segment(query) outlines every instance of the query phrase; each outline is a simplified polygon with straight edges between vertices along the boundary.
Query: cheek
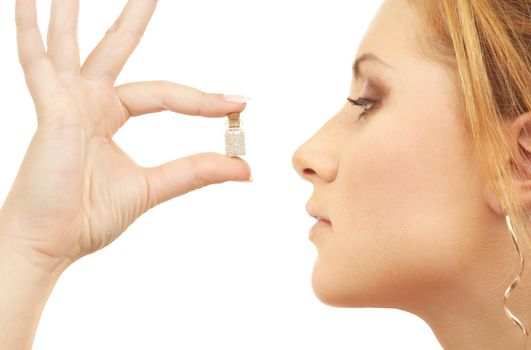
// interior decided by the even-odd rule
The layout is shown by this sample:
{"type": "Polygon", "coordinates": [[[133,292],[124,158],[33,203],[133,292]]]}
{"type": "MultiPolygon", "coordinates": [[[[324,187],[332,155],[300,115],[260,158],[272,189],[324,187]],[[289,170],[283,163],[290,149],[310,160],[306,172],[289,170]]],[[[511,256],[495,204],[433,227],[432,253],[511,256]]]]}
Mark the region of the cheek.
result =
{"type": "Polygon", "coordinates": [[[417,124],[414,129],[392,124],[371,132],[371,137],[360,132],[359,137],[345,144],[340,159],[337,178],[330,189],[331,219],[333,223],[333,233],[317,242],[319,257],[315,267],[313,281],[316,294],[326,303],[354,306],[387,306],[399,299],[413,298],[430,289],[435,290],[451,282],[473,248],[473,241],[463,224],[479,202],[481,192],[477,186],[478,180],[472,178],[473,169],[467,166],[466,149],[457,125],[441,126],[435,130],[431,123],[417,124]]]}

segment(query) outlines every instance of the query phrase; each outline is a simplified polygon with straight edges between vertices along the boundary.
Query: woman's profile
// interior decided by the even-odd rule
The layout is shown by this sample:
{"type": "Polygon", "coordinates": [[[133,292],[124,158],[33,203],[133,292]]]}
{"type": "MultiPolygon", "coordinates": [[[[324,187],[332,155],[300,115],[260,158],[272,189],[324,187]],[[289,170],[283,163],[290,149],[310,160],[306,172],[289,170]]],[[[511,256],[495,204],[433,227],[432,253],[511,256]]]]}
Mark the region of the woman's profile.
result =
{"type": "Polygon", "coordinates": [[[506,214],[528,253],[531,166],[530,149],[531,5],[530,1],[414,1],[385,1],[359,47],[349,99],[340,111],[297,151],[293,159],[297,172],[314,185],[314,194],[308,203],[308,212],[320,219],[311,238],[320,253],[313,274],[314,291],[327,304],[352,307],[395,307],[416,314],[428,323],[445,349],[523,349],[531,317],[527,301],[531,295],[531,283],[523,277],[511,300],[512,323],[504,312],[504,294],[511,281],[504,283],[509,265],[512,279],[520,272],[520,262],[506,224],[506,214]]]}
{"type": "MultiPolygon", "coordinates": [[[[352,84],[343,108],[293,153],[293,166],[298,174],[313,185],[313,193],[305,209],[317,220],[309,238],[318,250],[312,281],[314,292],[324,304],[343,307],[376,307],[401,309],[419,316],[430,326],[444,349],[526,349],[531,317],[527,302],[531,296],[531,276],[522,264],[531,251],[529,212],[531,208],[531,93],[531,2],[527,0],[385,0],[366,32],[354,58],[352,84]]],[[[130,117],[165,110],[217,118],[246,109],[243,96],[211,94],[178,84],[160,81],[114,85],[119,73],[139,41],[156,7],[156,0],[130,0],[115,23],[82,65],[75,33],[80,0],[53,0],[46,51],[37,24],[35,0],[16,0],[16,15],[19,58],[37,111],[38,126],[0,216],[0,349],[31,349],[42,311],[60,275],[75,261],[110,244],[143,213],[161,203],[207,185],[229,181],[247,181],[251,170],[244,160],[213,153],[203,153],[149,168],[139,166],[113,142],[113,136],[130,117]]]]}

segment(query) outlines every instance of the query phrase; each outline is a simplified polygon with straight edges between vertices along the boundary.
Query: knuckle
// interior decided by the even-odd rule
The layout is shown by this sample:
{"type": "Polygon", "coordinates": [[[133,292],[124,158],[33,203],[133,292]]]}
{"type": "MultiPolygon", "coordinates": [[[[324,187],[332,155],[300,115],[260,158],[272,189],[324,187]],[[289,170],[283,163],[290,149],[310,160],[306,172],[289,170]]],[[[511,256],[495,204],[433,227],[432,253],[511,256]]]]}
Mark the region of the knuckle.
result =
{"type": "Polygon", "coordinates": [[[113,24],[106,32],[107,35],[112,33],[116,32],[117,28],[118,30],[119,24],[119,20],[116,20],[113,24]]]}
{"type": "Polygon", "coordinates": [[[195,188],[203,187],[211,183],[215,177],[216,169],[216,157],[211,153],[202,153],[204,154],[199,154],[192,158],[193,160],[194,178],[194,182],[195,188]]]}
{"type": "Polygon", "coordinates": [[[143,175],[144,182],[145,190],[144,188],[145,194],[145,198],[141,211],[145,212],[160,203],[160,199],[155,195],[160,192],[160,179],[152,177],[151,175],[151,179],[146,173],[148,171],[144,168],[143,175]]]}
{"type": "Polygon", "coordinates": [[[209,96],[209,94],[205,92],[195,89],[193,89],[194,94],[196,97],[194,100],[195,103],[193,109],[193,114],[197,115],[201,115],[205,114],[205,108],[206,102],[209,96]]]}
{"type": "Polygon", "coordinates": [[[152,83],[154,87],[158,89],[165,89],[170,87],[171,85],[172,84],[167,81],[163,80],[155,80],[151,81],[151,85],[152,83]]]}
{"type": "Polygon", "coordinates": [[[22,54],[19,56],[19,60],[20,64],[25,71],[29,71],[31,67],[42,62],[47,59],[47,54],[43,52],[40,53],[35,55],[31,57],[25,57],[28,55],[22,54]]]}
{"type": "Polygon", "coordinates": [[[193,187],[195,188],[199,188],[203,186],[204,186],[205,180],[201,162],[199,158],[200,157],[192,157],[191,159],[192,163],[193,175],[193,187]]]}
{"type": "Polygon", "coordinates": [[[137,45],[140,41],[143,35],[144,34],[142,30],[129,29],[122,25],[121,21],[117,20],[106,32],[106,36],[115,36],[132,44],[137,45]]]}
{"type": "Polygon", "coordinates": [[[69,39],[76,39],[78,35],[78,30],[77,26],[65,28],[59,28],[51,26],[49,30],[48,37],[52,39],[55,37],[65,37],[69,39]]]}

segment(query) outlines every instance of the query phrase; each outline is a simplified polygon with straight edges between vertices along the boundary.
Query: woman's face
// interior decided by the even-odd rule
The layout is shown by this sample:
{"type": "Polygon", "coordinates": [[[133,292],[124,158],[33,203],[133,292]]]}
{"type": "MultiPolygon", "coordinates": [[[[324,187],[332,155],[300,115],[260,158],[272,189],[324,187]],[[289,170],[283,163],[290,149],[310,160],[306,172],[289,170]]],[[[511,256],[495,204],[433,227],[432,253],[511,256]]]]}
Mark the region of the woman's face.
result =
{"type": "Polygon", "coordinates": [[[309,237],[319,251],[313,274],[313,288],[318,297],[325,303],[338,306],[411,307],[419,302],[419,297],[433,296],[455,286],[465,277],[467,268],[479,264],[478,253],[487,242],[489,209],[483,197],[484,180],[472,146],[466,134],[454,72],[442,64],[422,57],[420,39],[429,26],[407,0],[388,0],[383,3],[359,46],[357,57],[367,54],[375,55],[385,63],[370,58],[359,63],[359,70],[352,82],[350,97],[374,100],[378,103],[359,120],[358,116],[363,109],[347,102],[319,131],[296,151],[293,157],[293,164],[299,174],[313,185],[313,193],[307,205],[321,217],[328,218],[331,224],[318,226],[309,237]]]}

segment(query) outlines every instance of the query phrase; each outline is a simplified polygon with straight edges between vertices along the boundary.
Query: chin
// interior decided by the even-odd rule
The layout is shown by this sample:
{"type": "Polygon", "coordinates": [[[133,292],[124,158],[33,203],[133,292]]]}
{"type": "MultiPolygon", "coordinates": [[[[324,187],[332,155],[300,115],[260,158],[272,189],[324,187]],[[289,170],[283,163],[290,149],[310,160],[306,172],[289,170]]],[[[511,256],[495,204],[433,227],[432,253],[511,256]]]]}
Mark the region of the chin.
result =
{"type": "Polygon", "coordinates": [[[346,288],[345,281],[332,274],[327,273],[321,269],[318,263],[315,264],[312,276],[312,289],[317,298],[324,304],[335,307],[360,307],[358,299],[356,303],[356,296],[346,288]]]}
{"type": "Polygon", "coordinates": [[[396,296],[397,298],[395,287],[388,284],[388,276],[381,280],[374,276],[361,275],[353,270],[345,270],[343,267],[328,263],[328,261],[318,258],[314,266],[312,274],[312,288],[315,295],[322,303],[333,307],[350,308],[381,307],[393,307],[396,296]]]}

